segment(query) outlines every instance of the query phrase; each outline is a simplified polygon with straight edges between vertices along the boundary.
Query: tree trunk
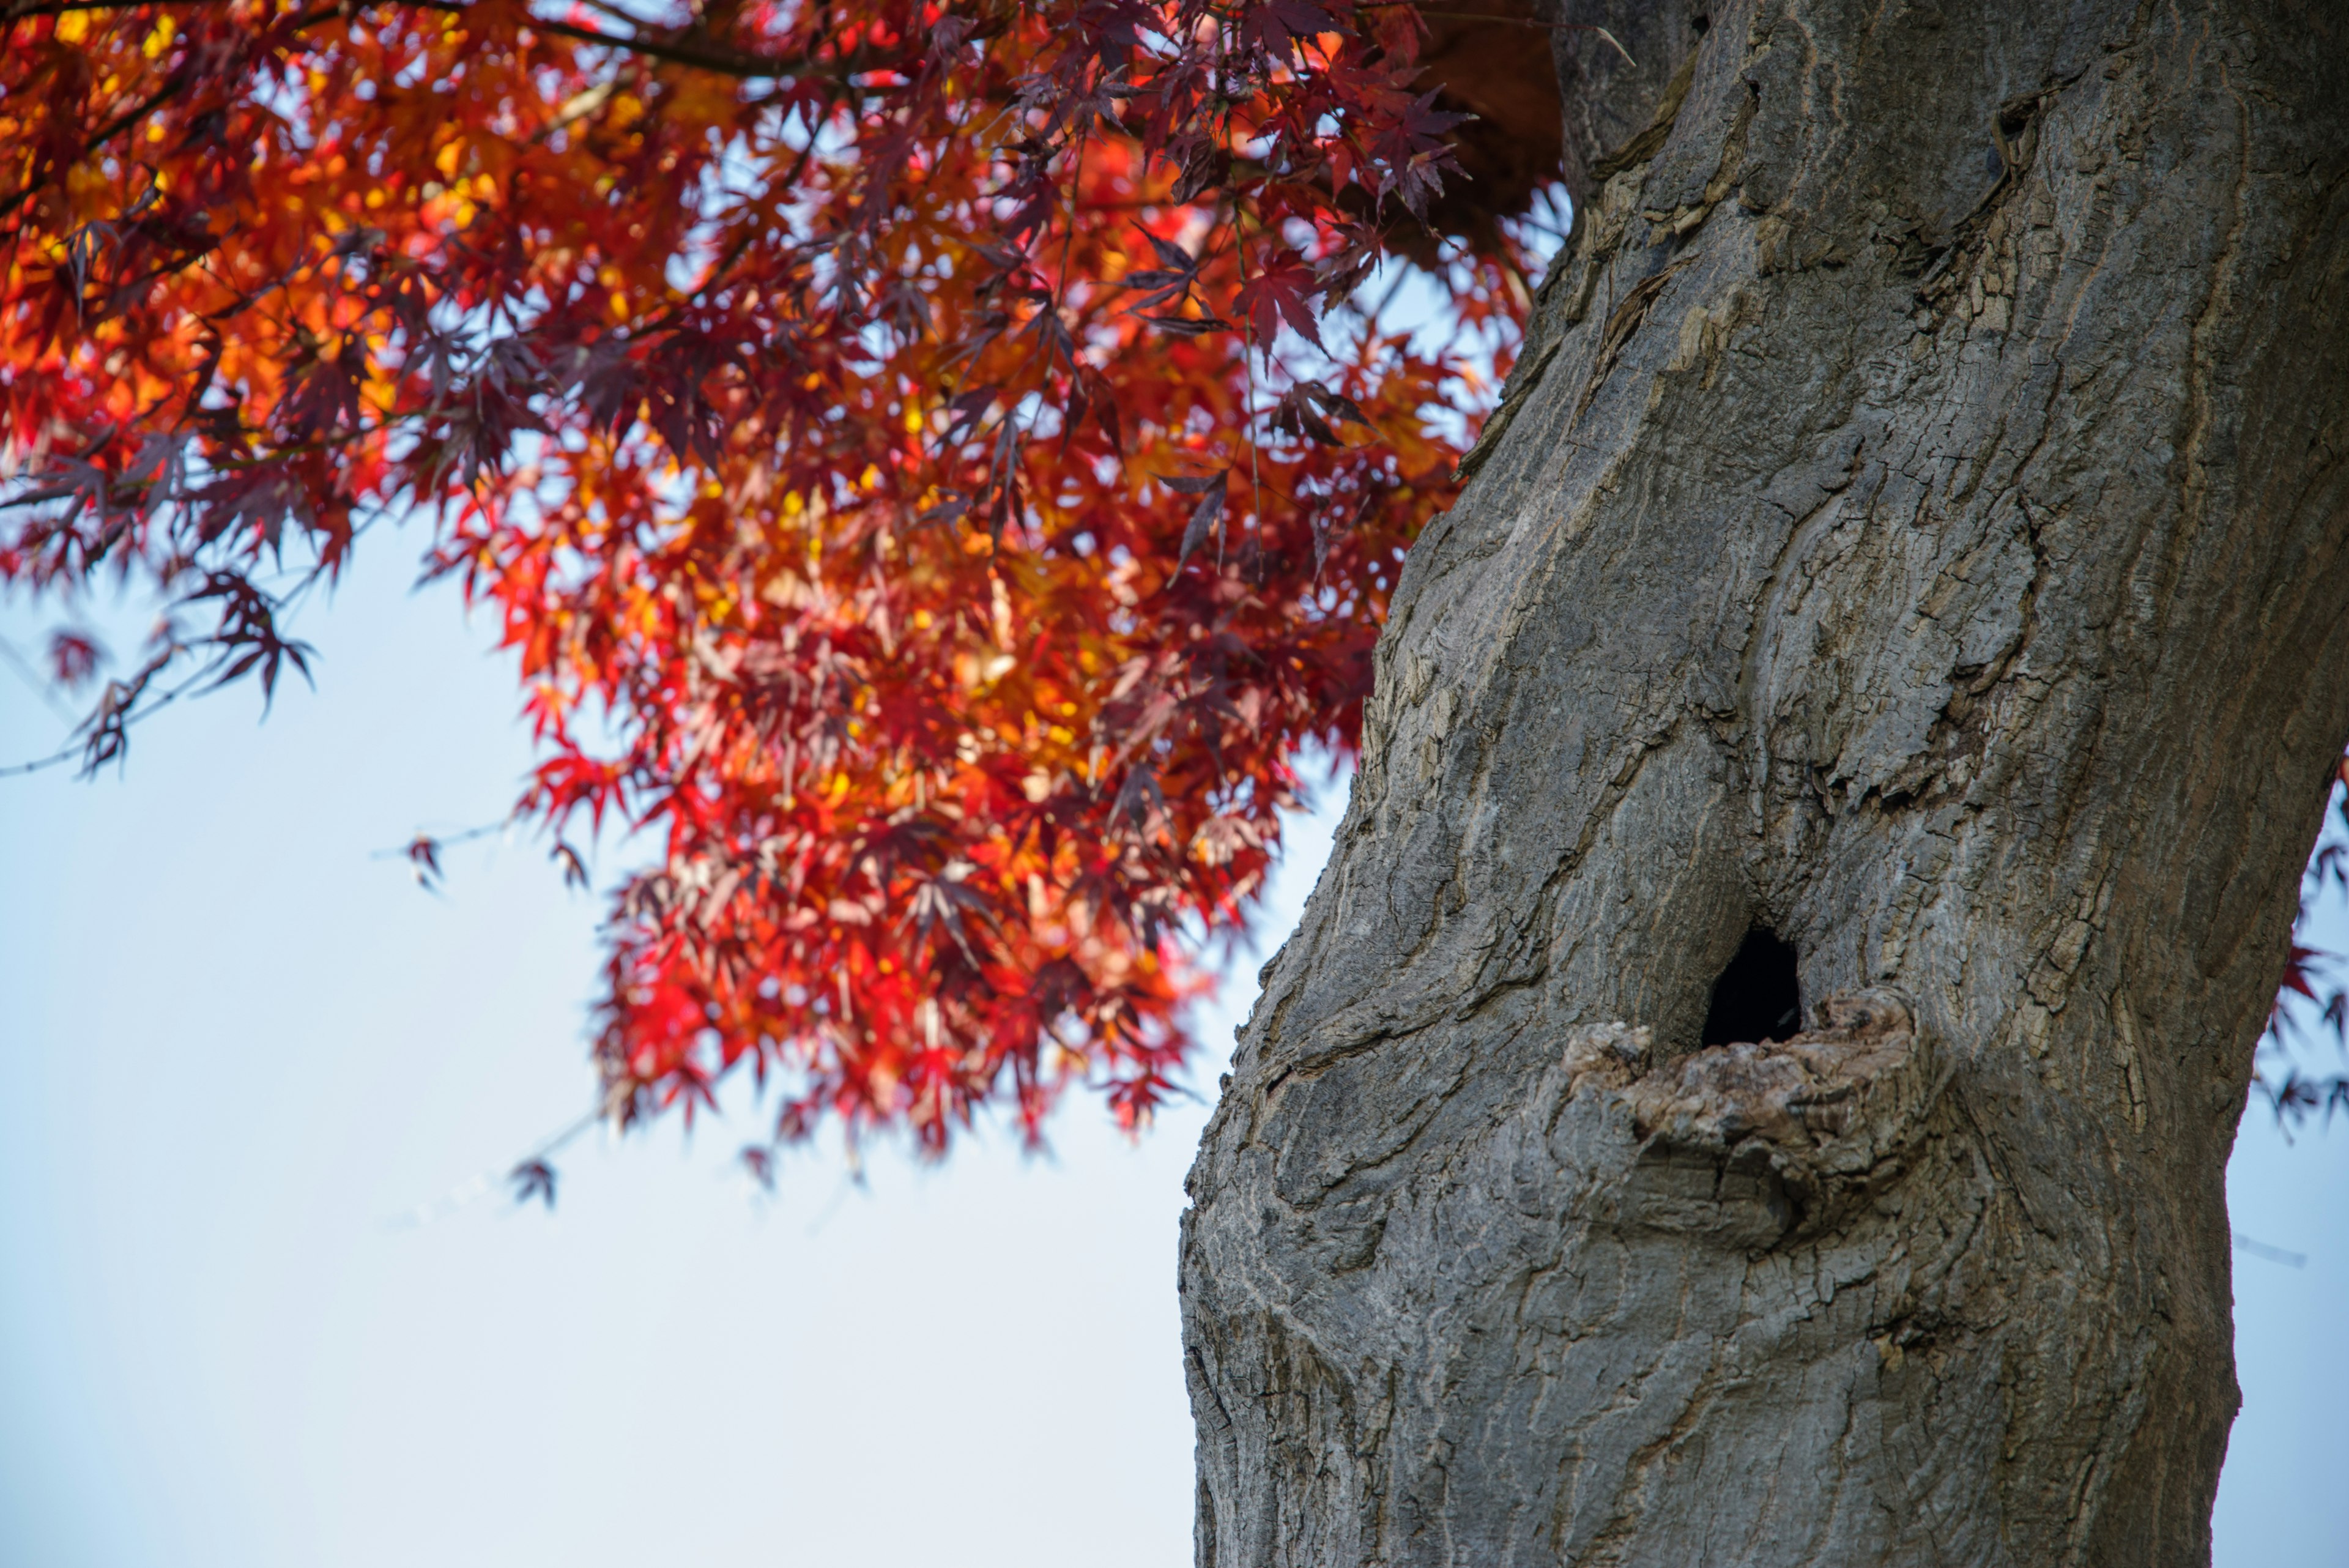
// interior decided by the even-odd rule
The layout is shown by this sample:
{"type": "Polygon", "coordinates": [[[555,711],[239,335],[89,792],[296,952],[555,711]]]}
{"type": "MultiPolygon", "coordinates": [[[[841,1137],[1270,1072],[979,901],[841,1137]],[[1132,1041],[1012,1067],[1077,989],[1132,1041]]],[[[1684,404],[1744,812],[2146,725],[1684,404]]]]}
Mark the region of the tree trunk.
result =
{"type": "Polygon", "coordinates": [[[1350,810],[1300,929],[1274,962],[1194,1170],[1181,1272],[1198,1444],[1201,1564],[2167,1564],[2207,1562],[2209,1511],[2234,1407],[2223,1171],[2330,770],[2349,733],[2349,16],[2322,0],[1734,0],[1676,35],[1691,6],[1617,2],[1638,67],[1603,67],[1587,34],[1561,48],[1569,109],[1568,153],[1603,181],[1541,294],[1526,351],[1464,497],[1413,550],[1382,642],[1350,810]],[[1785,1033],[1760,930],[1792,946],[1804,1033],[1767,1046],[1702,1042],[1785,1033]],[[1656,116],[1610,163],[1584,142],[1656,116]]]}

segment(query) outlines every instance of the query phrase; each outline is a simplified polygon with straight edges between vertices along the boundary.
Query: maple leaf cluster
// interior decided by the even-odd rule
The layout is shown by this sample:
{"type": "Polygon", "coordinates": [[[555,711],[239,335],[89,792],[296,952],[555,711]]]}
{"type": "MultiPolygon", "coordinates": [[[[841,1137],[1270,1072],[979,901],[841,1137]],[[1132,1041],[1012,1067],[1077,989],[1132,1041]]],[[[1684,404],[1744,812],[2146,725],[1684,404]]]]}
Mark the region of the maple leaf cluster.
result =
{"type": "MultiPolygon", "coordinates": [[[[782,1083],[778,1137],[901,1127],[935,1152],[984,1105],[1007,1106],[1030,1137],[1067,1086],[1091,1084],[1131,1125],[1168,1095],[1189,1045],[1180,1010],[1202,981],[1182,938],[1244,922],[1298,794],[1299,753],[1355,743],[1375,635],[1414,529],[1450,498],[1456,419],[1490,388],[1459,352],[1422,348],[1350,300],[1442,187],[1457,117],[1414,87],[1415,13],[1352,0],[707,1],[663,15],[587,0],[557,15],[511,0],[16,4],[0,10],[0,582],[67,599],[109,572],[161,592],[173,609],[137,670],[105,684],[85,741],[91,763],[119,755],[140,712],[193,684],[306,668],[282,623],[288,597],[337,572],[370,521],[429,516],[431,567],[501,614],[543,756],[520,805],[576,872],[570,834],[614,820],[656,830],[662,855],[616,892],[595,1055],[613,1116],[709,1104],[718,1078],[745,1064],[782,1083]]],[[[1449,307],[1505,361],[1526,294],[1515,244],[1447,262],[1449,307]]],[[[95,645],[70,632],[52,650],[61,678],[93,680],[95,645]]]]}
{"type": "Polygon", "coordinates": [[[2349,1112],[2349,1071],[2304,1072],[2306,1055],[2323,1036],[2330,1035],[2336,1063],[2349,1054],[2349,956],[2304,943],[2300,940],[2319,903],[2327,897],[2349,898],[2349,757],[2334,768],[2330,809],[2303,877],[2300,915],[2281,981],[2255,1054],[2253,1086],[2267,1101],[2280,1126],[2298,1126],[2319,1116],[2328,1127],[2336,1113],[2349,1112]]]}

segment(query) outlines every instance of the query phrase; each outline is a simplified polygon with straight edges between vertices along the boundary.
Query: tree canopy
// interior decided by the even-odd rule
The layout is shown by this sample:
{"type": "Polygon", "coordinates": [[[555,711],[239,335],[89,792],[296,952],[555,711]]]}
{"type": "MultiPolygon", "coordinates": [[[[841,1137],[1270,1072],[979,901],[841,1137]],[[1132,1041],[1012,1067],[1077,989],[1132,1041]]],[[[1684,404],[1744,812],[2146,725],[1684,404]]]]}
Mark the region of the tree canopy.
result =
{"type": "MultiPolygon", "coordinates": [[[[1090,1084],[1131,1124],[1169,1094],[1185,1056],[1197,935],[1243,925],[1309,750],[1354,745],[1377,628],[1413,531],[1449,500],[1462,431],[1486,405],[1528,304],[1531,192],[1427,63],[1450,17],[1508,27],[1547,80],[1547,36],[1516,3],[1452,12],[1371,0],[712,0],[686,8],[449,0],[17,4],[1,47],[0,580],[69,604],[103,577],[155,590],[171,607],[152,641],[100,687],[75,757],[93,768],[122,755],[134,720],[181,691],[303,670],[311,651],[280,618],[383,518],[429,518],[429,567],[501,616],[543,757],[516,806],[581,878],[578,834],[613,820],[654,827],[663,853],[615,891],[595,1055],[610,1116],[708,1105],[719,1077],[744,1065],[781,1082],[779,1137],[899,1127],[938,1152],[983,1105],[1002,1104],[1031,1139],[1064,1089],[1090,1084]],[[1354,301],[1392,250],[1431,268],[1460,327],[1454,346],[1430,348],[1354,301]]],[[[69,625],[49,648],[57,680],[95,683],[102,649],[69,625]]]]}

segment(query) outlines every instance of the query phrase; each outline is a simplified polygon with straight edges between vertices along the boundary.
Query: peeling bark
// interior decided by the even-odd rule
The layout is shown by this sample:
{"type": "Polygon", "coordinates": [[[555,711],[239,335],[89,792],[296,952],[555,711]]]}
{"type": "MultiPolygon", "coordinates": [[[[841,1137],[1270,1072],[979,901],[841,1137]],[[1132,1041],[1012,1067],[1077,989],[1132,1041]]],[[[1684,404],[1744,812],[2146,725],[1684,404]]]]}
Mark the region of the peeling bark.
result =
{"type": "Polygon", "coordinates": [[[2349,732],[2349,20],[2314,0],[1739,2],[1709,8],[1616,4],[1640,68],[1600,64],[1588,35],[1561,34],[1568,154],[1599,185],[1540,296],[1526,353],[1459,505],[1422,535],[1393,603],[1350,808],[1300,929],[1271,965],[1194,1171],[1182,1252],[1185,1346],[1200,1435],[1198,1557],[1203,1565],[2200,1563],[2234,1391],[2223,1171],[2331,767],[2349,732]],[[1698,1047],[1714,979],[1756,928],[1798,953],[1805,1030],[1775,1044],[1698,1047]]]}

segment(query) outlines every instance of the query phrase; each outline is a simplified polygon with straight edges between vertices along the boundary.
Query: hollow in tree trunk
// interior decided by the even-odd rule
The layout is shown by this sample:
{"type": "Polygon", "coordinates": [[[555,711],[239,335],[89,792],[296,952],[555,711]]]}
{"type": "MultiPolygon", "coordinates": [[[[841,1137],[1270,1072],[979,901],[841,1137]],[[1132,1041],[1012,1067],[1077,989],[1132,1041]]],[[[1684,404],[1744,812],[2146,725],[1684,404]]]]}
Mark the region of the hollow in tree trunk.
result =
{"type": "Polygon", "coordinates": [[[1588,31],[1559,32],[1568,160],[1587,198],[1464,498],[1413,550],[1383,640],[1351,806],[1301,927],[1273,964],[1195,1168],[1182,1256],[1185,1342],[1199,1433],[1198,1560],[1216,1568],[1372,1564],[2172,1564],[2207,1561],[2209,1512],[2234,1408],[2224,1170],[2330,770],[2349,733],[2349,16],[2319,0],[1888,0],[1567,3],[1564,20],[1607,22],[1637,66],[1588,31]]]}

